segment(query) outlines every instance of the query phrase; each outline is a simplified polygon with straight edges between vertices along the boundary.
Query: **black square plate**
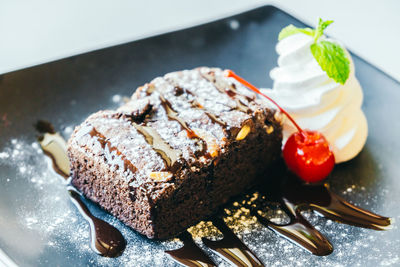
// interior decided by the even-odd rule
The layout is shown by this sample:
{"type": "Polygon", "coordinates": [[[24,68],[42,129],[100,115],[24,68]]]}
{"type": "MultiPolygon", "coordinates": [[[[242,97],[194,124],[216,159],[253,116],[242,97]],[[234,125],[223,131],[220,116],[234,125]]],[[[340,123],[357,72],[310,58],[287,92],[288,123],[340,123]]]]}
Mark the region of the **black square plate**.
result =
{"type": "MultiPolygon", "coordinates": [[[[269,70],[275,66],[277,58],[275,47],[280,29],[291,23],[301,27],[305,24],[273,6],[265,6],[242,14],[203,25],[64,59],[0,76],[0,248],[19,265],[77,266],[82,265],[124,265],[139,266],[176,264],[162,252],[170,243],[150,241],[131,230],[93,204],[87,203],[94,214],[106,220],[121,230],[127,239],[128,245],[123,255],[115,259],[103,258],[93,253],[88,246],[88,227],[68,199],[66,190],[37,145],[36,134],[32,125],[39,119],[50,120],[67,138],[74,126],[80,123],[90,114],[100,109],[115,108],[120,96],[130,96],[136,87],[155,77],[168,72],[205,65],[232,69],[260,87],[270,87],[272,83],[268,75],[269,70]]],[[[400,84],[373,66],[353,54],[358,78],[364,90],[365,98],[363,108],[369,121],[369,135],[367,143],[361,154],[352,161],[338,165],[329,181],[333,190],[355,204],[381,214],[400,219],[400,186],[399,177],[400,125],[397,120],[400,113],[400,84]]],[[[337,265],[360,265],[364,266],[399,265],[400,232],[396,226],[392,230],[380,232],[338,224],[310,214],[314,225],[333,242],[335,250],[331,255],[323,257],[314,256],[279,237],[269,230],[256,226],[249,230],[238,232],[240,236],[267,266],[302,265],[318,266],[337,265]]],[[[228,265],[219,259],[220,264],[228,265]]]]}

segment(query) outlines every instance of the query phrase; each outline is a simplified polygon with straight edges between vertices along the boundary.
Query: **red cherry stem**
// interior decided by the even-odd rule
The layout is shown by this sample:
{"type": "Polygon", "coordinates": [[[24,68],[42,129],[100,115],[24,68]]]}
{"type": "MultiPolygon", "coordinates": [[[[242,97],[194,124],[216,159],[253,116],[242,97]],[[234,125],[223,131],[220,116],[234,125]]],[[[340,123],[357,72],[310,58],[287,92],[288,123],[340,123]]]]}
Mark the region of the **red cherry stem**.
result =
{"type": "Polygon", "coordinates": [[[281,112],[285,114],[294,125],[300,133],[304,136],[305,136],[305,134],[303,130],[288,113],[287,111],[286,111],[272,99],[263,93],[256,87],[247,81],[236,74],[231,70],[225,70],[225,76],[230,77],[232,77],[247,87],[251,90],[262,96],[266,98],[276,106],[281,112]]]}

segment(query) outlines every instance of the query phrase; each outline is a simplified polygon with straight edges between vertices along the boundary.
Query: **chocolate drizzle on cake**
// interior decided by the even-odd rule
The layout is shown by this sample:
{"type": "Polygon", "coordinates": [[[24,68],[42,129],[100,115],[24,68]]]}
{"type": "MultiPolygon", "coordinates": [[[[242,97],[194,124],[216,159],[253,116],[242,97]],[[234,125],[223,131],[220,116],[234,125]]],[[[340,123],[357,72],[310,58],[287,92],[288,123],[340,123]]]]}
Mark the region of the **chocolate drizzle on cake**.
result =
{"type": "MultiPolygon", "coordinates": [[[[157,91],[159,95],[159,99],[163,108],[164,109],[169,120],[177,121],[181,126],[187,133],[188,138],[192,139],[196,139],[200,141],[201,145],[201,150],[200,155],[197,152],[197,156],[206,156],[209,157],[211,156],[207,152],[207,142],[201,138],[198,134],[189,127],[186,121],[179,117],[179,113],[173,109],[171,104],[169,100],[167,100],[163,94],[157,90],[156,86],[152,84],[148,84],[146,91],[146,94],[149,95],[154,92],[157,91]]],[[[184,89],[178,86],[174,86],[174,94],[178,96],[182,95],[185,91],[184,89]]],[[[152,130],[155,132],[157,130],[152,130]]]]}
{"type": "Polygon", "coordinates": [[[218,124],[224,128],[228,125],[227,124],[221,120],[214,114],[208,111],[205,111],[205,113],[210,119],[213,123],[217,123],[218,124]]]}
{"type": "Polygon", "coordinates": [[[231,83],[228,88],[223,88],[218,84],[215,76],[215,72],[211,71],[207,73],[202,73],[199,69],[200,76],[202,77],[213,85],[218,91],[227,95],[236,102],[236,109],[241,111],[245,113],[248,113],[252,111],[243,101],[236,97],[237,96],[244,98],[248,101],[254,100],[253,99],[247,96],[240,93],[236,90],[236,88],[235,84],[231,83]]]}
{"type": "Polygon", "coordinates": [[[199,97],[191,91],[190,90],[177,85],[176,84],[172,79],[166,79],[166,81],[173,85],[175,89],[175,95],[178,96],[182,95],[185,93],[194,97],[196,98],[193,100],[188,100],[191,104],[192,108],[200,110],[203,110],[205,114],[209,117],[212,122],[220,125],[222,128],[226,128],[227,124],[223,121],[215,114],[206,108],[198,102],[199,97]],[[179,94],[176,93],[178,90],[179,94]]]}
{"type": "MultiPolygon", "coordinates": [[[[104,221],[92,215],[87,207],[82,200],[79,194],[74,187],[69,184],[67,188],[71,200],[78,209],[81,214],[90,225],[90,247],[99,255],[107,257],[115,257],[120,255],[124,250],[126,246],[126,241],[118,229],[104,221]]],[[[52,160],[54,170],[68,181],[69,175],[69,162],[66,151],[66,143],[60,134],[54,131],[54,127],[48,122],[40,120],[35,125],[36,129],[42,134],[38,139],[41,146],[45,154],[51,158],[52,160]]],[[[105,148],[106,146],[106,142],[102,140],[105,148]]]]}
{"type": "Polygon", "coordinates": [[[191,129],[189,127],[185,121],[179,117],[177,112],[173,109],[170,102],[160,93],[160,99],[162,106],[164,109],[167,115],[169,120],[174,120],[178,122],[182,127],[182,128],[186,130],[189,138],[196,138],[200,139],[200,137],[191,129]]]}
{"type": "Polygon", "coordinates": [[[160,93],[158,94],[160,94],[159,99],[160,97],[161,104],[165,111],[169,120],[173,120],[178,122],[184,130],[186,130],[187,134],[190,139],[196,139],[200,141],[202,149],[201,148],[201,155],[209,156],[207,153],[207,145],[206,141],[199,137],[188,125],[183,119],[178,116],[178,112],[175,111],[172,107],[171,103],[160,93]]]}
{"type": "MultiPolygon", "coordinates": [[[[220,120],[218,116],[207,109],[196,100],[192,100],[194,101],[191,101],[191,104],[194,109],[203,110],[204,112],[209,118],[213,123],[219,124],[222,128],[226,128],[227,124],[221,120],[220,120]]],[[[191,91],[187,90],[185,90],[189,92],[191,91]]],[[[193,95],[195,94],[191,93],[189,93],[193,95]]]]}
{"type": "Polygon", "coordinates": [[[104,155],[107,161],[107,163],[114,167],[116,170],[121,169],[125,171],[129,170],[130,172],[134,173],[137,169],[132,163],[132,162],[127,159],[126,156],[121,153],[117,148],[118,147],[113,146],[107,138],[99,132],[93,127],[92,127],[89,133],[90,136],[96,139],[104,150],[104,155]]]}

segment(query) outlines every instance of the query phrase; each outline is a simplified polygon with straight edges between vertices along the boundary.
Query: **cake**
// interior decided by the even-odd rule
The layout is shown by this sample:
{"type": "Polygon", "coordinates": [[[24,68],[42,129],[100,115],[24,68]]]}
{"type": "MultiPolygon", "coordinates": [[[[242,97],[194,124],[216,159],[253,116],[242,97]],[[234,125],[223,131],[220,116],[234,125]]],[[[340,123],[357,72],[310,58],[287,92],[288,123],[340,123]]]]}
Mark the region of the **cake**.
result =
{"type": "Polygon", "coordinates": [[[225,77],[222,69],[202,67],[197,69],[175,72],[159,77],[137,89],[129,101],[116,110],[104,110],[91,115],[75,129],[68,142],[68,155],[71,165],[71,183],[86,196],[129,226],[149,238],[164,239],[174,236],[188,227],[212,214],[232,197],[239,194],[259,181],[267,178],[272,166],[281,155],[282,132],[280,113],[268,106],[243,86],[231,78],[225,77]]]}

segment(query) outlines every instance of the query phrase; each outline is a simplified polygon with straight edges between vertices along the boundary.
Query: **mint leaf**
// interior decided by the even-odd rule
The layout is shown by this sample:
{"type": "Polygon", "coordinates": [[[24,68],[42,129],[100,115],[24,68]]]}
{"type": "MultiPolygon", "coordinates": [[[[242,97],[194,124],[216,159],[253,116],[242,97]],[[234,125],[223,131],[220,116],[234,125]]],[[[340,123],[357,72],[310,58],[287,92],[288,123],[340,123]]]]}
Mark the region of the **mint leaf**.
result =
{"type": "Polygon", "coordinates": [[[314,39],[314,43],[323,35],[323,31],[331,24],[335,21],[332,20],[324,21],[320,18],[319,17],[319,22],[316,30],[315,31],[314,39]]]}
{"type": "Polygon", "coordinates": [[[314,36],[315,30],[314,30],[310,28],[298,28],[291,24],[283,28],[279,34],[278,39],[279,41],[289,36],[300,33],[306,34],[312,36],[314,36]]]}
{"type": "Polygon", "coordinates": [[[333,42],[327,41],[319,41],[311,45],[311,51],[314,57],[322,69],[327,73],[328,77],[332,78],[336,82],[343,84],[345,83],[349,76],[350,70],[350,63],[345,51],[339,44],[333,42]]]}
{"type": "Polygon", "coordinates": [[[346,53],[344,49],[339,44],[329,41],[319,39],[324,35],[324,30],[334,21],[330,20],[324,21],[320,18],[316,29],[306,28],[298,28],[291,24],[282,29],[278,36],[278,40],[280,41],[285,38],[294,34],[302,33],[307,35],[312,36],[314,41],[310,48],[313,55],[316,60],[322,69],[327,73],[328,77],[332,78],[336,82],[343,84],[345,83],[349,76],[350,70],[350,63],[346,53]]]}

